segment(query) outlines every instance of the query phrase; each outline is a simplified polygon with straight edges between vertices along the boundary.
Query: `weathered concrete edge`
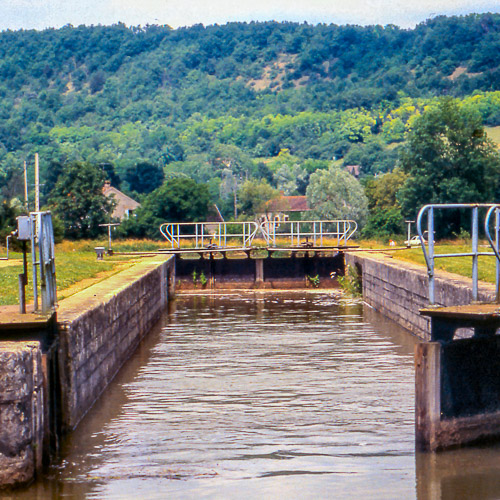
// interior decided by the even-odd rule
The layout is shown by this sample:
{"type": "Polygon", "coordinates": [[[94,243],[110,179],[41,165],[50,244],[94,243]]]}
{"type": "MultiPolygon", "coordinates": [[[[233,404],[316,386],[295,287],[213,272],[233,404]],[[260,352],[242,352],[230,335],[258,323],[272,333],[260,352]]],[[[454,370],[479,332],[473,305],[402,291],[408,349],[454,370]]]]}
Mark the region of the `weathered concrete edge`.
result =
{"type": "Polygon", "coordinates": [[[42,352],[38,341],[24,341],[20,342],[0,342],[0,488],[16,486],[31,482],[35,474],[41,468],[43,456],[42,452],[44,436],[44,390],[42,360],[42,352]]]}
{"type": "Polygon", "coordinates": [[[141,340],[159,319],[167,303],[169,282],[173,282],[172,276],[175,272],[175,261],[173,256],[159,256],[141,262],[62,301],[59,306],[58,315],[59,346],[58,351],[61,382],[61,399],[62,427],[63,432],[72,431],[99,398],[126,361],[133,353],[141,340]]]}
{"type": "MultiPolygon", "coordinates": [[[[363,298],[369,305],[423,340],[430,340],[430,320],[420,315],[419,310],[428,306],[429,302],[428,289],[428,278],[426,269],[422,266],[399,260],[380,254],[358,252],[345,254],[345,260],[346,266],[352,266],[361,271],[362,278],[363,298]]],[[[470,303],[472,299],[472,291],[471,280],[451,273],[440,271],[436,273],[435,288],[436,304],[442,306],[460,305],[470,303]]],[[[484,282],[480,283],[479,300],[487,302],[495,301],[495,286],[484,282]]]]}

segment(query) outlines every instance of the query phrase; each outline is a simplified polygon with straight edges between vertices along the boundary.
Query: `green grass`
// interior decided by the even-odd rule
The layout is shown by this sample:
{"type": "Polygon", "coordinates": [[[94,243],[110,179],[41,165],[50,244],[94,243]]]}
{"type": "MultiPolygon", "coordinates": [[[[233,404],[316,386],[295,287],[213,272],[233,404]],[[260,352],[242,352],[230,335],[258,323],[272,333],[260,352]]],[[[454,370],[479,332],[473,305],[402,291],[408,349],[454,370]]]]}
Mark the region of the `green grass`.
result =
{"type": "MultiPolygon", "coordinates": [[[[444,258],[439,258],[435,259],[435,270],[442,270],[467,277],[472,277],[472,257],[448,257],[444,258]]],[[[495,283],[495,258],[492,256],[479,256],[478,276],[480,280],[492,283],[495,283]]],[[[425,262],[422,250],[419,246],[404,251],[392,252],[393,258],[416,263],[425,266],[425,262]]],[[[438,244],[435,248],[435,254],[467,253],[471,251],[470,245],[465,245],[461,243],[455,243],[447,242],[444,244],[438,244]]],[[[486,252],[492,251],[489,246],[481,246],[479,251],[486,252]]]]}
{"type": "MultiPolygon", "coordinates": [[[[72,285],[84,279],[93,278],[103,271],[110,271],[121,261],[117,260],[111,261],[105,260],[101,261],[97,261],[95,253],[83,252],[70,253],[60,252],[56,252],[56,278],[58,290],[58,299],[62,298],[64,295],[63,291],[72,285]]],[[[22,261],[18,264],[5,267],[0,267],[0,284],[2,291],[0,298],[0,305],[9,305],[18,303],[18,275],[23,272],[22,261]]],[[[33,272],[30,263],[28,269],[28,285],[26,291],[28,303],[33,299],[33,291],[32,282],[33,272]]]]}
{"type": "MultiPolygon", "coordinates": [[[[94,246],[108,246],[101,241],[89,241],[71,242],[67,241],[56,246],[56,277],[59,301],[69,294],[64,292],[70,287],[87,279],[96,277],[101,273],[112,273],[114,269],[133,258],[128,256],[120,256],[106,257],[101,261],[97,261],[94,246]]],[[[0,286],[2,291],[0,295],[0,305],[9,305],[18,304],[18,275],[23,272],[22,260],[22,254],[18,252],[10,252],[8,261],[0,261],[0,286]],[[5,266],[6,263],[15,265],[5,266]]],[[[113,243],[113,250],[118,251],[148,251],[166,247],[158,242],[125,240],[113,243]]],[[[28,284],[26,291],[28,303],[33,299],[31,256],[29,253],[28,258],[28,284]]],[[[0,249],[0,257],[6,257],[5,249],[0,249]]]]}

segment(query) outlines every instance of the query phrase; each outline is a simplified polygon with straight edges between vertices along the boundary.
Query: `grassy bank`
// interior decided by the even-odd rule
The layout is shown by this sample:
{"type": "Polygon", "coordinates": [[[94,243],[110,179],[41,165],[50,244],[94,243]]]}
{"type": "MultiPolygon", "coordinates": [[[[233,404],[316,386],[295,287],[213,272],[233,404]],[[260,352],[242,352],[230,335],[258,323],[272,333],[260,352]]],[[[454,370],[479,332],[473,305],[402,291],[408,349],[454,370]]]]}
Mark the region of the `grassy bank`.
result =
{"type": "MultiPolygon", "coordinates": [[[[435,270],[442,270],[468,277],[472,276],[472,257],[447,257],[435,259],[435,270]]],[[[421,247],[415,247],[403,250],[393,251],[384,244],[374,241],[364,241],[361,246],[368,249],[385,248],[390,254],[395,259],[416,263],[425,266],[425,261],[421,247]]],[[[436,244],[435,249],[435,254],[452,254],[467,253],[471,251],[471,245],[460,240],[458,241],[446,241],[436,244]]],[[[479,279],[483,281],[495,283],[495,258],[492,256],[481,256],[479,259],[479,279]]],[[[491,248],[485,242],[481,242],[480,251],[485,252],[491,252],[491,248]]]]}
{"type": "MultiPolygon", "coordinates": [[[[101,241],[81,241],[77,242],[64,242],[56,246],[55,252],[56,256],[56,276],[58,292],[58,301],[133,264],[140,257],[128,256],[118,256],[107,257],[101,261],[96,260],[95,246],[104,246],[101,241]]],[[[10,251],[9,260],[0,260],[0,305],[12,305],[18,303],[18,276],[23,270],[21,253],[10,251]]],[[[112,245],[115,251],[148,251],[165,247],[159,243],[148,241],[142,241],[126,240],[112,245]]],[[[31,257],[28,256],[29,267],[28,274],[27,301],[33,300],[31,257]]],[[[0,257],[6,257],[5,249],[0,249],[0,257]]]]}

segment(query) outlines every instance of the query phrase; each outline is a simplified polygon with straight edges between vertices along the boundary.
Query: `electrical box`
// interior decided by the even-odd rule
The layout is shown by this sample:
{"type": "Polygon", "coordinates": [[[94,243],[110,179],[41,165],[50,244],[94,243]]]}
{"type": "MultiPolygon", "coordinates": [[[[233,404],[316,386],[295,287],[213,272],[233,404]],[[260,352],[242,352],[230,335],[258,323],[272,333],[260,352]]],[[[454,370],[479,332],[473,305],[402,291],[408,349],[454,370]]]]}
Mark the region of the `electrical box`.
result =
{"type": "Polygon", "coordinates": [[[17,239],[23,241],[27,241],[31,240],[32,230],[32,224],[30,216],[21,216],[17,218],[18,225],[17,234],[17,239]]]}

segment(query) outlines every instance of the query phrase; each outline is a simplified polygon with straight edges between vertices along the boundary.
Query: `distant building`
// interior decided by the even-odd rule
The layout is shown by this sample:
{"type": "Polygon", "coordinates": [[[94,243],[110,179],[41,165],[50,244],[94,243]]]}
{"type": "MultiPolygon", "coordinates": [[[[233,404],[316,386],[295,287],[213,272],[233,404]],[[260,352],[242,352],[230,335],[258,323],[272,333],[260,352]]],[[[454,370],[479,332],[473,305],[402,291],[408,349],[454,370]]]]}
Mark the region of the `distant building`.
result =
{"type": "Polygon", "coordinates": [[[350,174],[357,178],[360,176],[361,170],[361,166],[359,165],[347,165],[345,168],[350,174]]]}
{"type": "Polygon", "coordinates": [[[106,181],[103,190],[103,194],[107,197],[112,199],[117,203],[112,213],[112,217],[117,219],[122,220],[129,217],[133,212],[140,204],[111,185],[109,181],[106,181]]]}
{"type": "Polygon", "coordinates": [[[281,220],[285,220],[290,219],[294,220],[301,219],[304,214],[310,210],[306,196],[287,196],[281,195],[280,197],[269,200],[266,204],[266,215],[267,219],[279,218],[281,220]]]}

